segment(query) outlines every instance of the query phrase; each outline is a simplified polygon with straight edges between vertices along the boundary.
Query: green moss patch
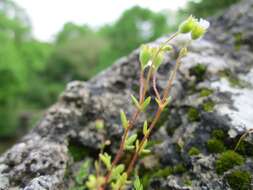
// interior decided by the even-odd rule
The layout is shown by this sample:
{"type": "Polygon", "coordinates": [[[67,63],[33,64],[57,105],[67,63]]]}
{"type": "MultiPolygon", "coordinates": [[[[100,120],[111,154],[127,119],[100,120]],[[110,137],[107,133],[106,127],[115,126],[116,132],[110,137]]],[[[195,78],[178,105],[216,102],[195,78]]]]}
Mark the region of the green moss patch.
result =
{"type": "Polygon", "coordinates": [[[71,141],[68,147],[69,154],[72,156],[75,162],[78,161],[80,161],[84,159],[88,154],[88,152],[86,148],[77,143],[71,141]]]}
{"type": "Polygon", "coordinates": [[[212,94],[213,92],[213,90],[212,89],[204,88],[200,90],[200,96],[202,97],[206,97],[212,94]]]}
{"type": "Polygon", "coordinates": [[[211,135],[213,136],[211,137],[221,140],[223,140],[225,137],[226,136],[223,130],[219,129],[215,129],[216,130],[213,130],[211,135]]]}
{"type": "Polygon", "coordinates": [[[172,174],[173,172],[173,168],[171,167],[166,167],[162,169],[160,169],[153,174],[152,177],[160,177],[161,178],[166,177],[172,174]]]}
{"type": "Polygon", "coordinates": [[[224,151],[225,151],[225,147],[223,142],[217,139],[213,138],[214,139],[209,139],[207,142],[207,148],[210,153],[220,153],[224,151]]]}
{"type": "Polygon", "coordinates": [[[205,103],[203,103],[202,107],[205,112],[212,112],[214,109],[215,104],[214,103],[212,100],[210,100],[206,101],[205,103]]]}
{"type": "Polygon", "coordinates": [[[234,171],[225,177],[226,180],[230,186],[233,190],[251,190],[251,185],[252,177],[250,173],[246,171],[243,171],[238,170],[234,171]]]}
{"type": "Polygon", "coordinates": [[[186,172],[187,170],[184,164],[178,164],[174,166],[173,169],[173,174],[182,174],[186,172]]]}
{"type": "Polygon", "coordinates": [[[243,42],[242,41],[242,34],[240,31],[238,34],[237,32],[234,36],[235,44],[235,48],[236,50],[240,50],[241,46],[243,42]]]}
{"type": "Polygon", "coordinates": [[[195,67],[190,68],[190,75],[194,75],[195,76],[197,81],[200,82],[198,81],[202,81],[204,80],[204,76],[206,72],[207,68],[207,66],[202,64],[198,64],[194,66],[195,67]]]}
{"type": "Polygon", "coordinates": [[[193,147],[188,151],[188,155],[191,156],[197,155],[201,153],[200,152],[198,148],[194,147],[193,147]]]}
{"type": "Polygon", "coordinates": [[[184,179],[184,185],[189,186],[189,187],[192,186],[192,181],[190,179],[186,179],[185,181],[184,179]]]}
{"type": "Polygon", "coordinates": [[[244,158],[240,155],[237,153],[233,151],[229,150],[221,154],[219,158],[216,161],[215,168],[216,166],[216,172],[219,174],[221,174],[228,170],[233,168],[234,166],[243,164],[244,162],[244,158]]]}
{"type": "Polygon", "coordinates": [[[187,116],[188,120],[194,122],[195,121],[199,121],[200,119],[199,112],[196,108],[190,107],[192,108],[189,108],[187,112],[187,116]]]}
{"type": "Polygon", "coordinates": [[[253,156],[253,144],[250,143],[246,141],[241,141],[238,147],[237,148],[236,152],[240,153],[241,155],[252,156],[253,156]]]}
{"type": "Polygon", "coordinates": [[[225,77],[229,82],[230,86],[235,87],[242,88],[248,85],[246,82],[247,81],[243,81],[238,78],[239,77],[235,75],[237,74],[232,73],[230,70],[226,69],[226,70],[220,72],[221,77],[225,77]]]}

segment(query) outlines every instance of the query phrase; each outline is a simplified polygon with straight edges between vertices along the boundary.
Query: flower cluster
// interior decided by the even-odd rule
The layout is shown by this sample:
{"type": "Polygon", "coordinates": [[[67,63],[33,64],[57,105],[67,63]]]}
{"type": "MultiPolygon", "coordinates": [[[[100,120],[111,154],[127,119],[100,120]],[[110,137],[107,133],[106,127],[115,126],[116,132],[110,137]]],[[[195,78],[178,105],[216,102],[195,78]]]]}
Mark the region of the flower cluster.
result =
{"type": "Polygon", "coordinates": [[[210,24],[207,20],[201,19],[198,20],[192,16],[191,15],[188,19],[183,22],[179,27],[179,32],[182,33],[191,33],[191,36],[193,40],[195,40],[202,37],[206,32],[206,31],[210,25],[210,24]]]}

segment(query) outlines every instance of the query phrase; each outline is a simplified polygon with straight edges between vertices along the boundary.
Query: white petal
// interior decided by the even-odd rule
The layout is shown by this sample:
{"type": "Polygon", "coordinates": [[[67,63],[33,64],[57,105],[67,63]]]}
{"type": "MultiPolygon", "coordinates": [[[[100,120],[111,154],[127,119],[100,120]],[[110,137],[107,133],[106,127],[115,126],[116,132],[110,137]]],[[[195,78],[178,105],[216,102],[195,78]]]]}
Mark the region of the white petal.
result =
{"type": "Polygon", "coordinates": [[[199,25],[205,29],[207,29],[210,25],[210,24],[207,20],[203,19],[200,19],[199,24],[199,25]]]}

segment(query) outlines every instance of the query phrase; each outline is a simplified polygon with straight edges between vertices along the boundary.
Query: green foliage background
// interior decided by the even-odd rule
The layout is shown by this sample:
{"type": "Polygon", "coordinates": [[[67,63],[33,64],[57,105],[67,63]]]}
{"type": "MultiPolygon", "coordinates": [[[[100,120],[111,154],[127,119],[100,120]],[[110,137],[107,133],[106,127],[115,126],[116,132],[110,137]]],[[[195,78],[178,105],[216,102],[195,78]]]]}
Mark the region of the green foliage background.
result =
{"type": "Polygon", "coordinates": [[[58,95],[64,88],[67,82],[74,80],[87,80],[99,72],[112,64],[116,59],[129,53],[143,43],[151,41],[175,29],[176,24],[190,14],[200,17],[206,17],[216,13],[239,0],[207,0],[189,1],[187,7],[175,13],[166,11],[159,13],[155,13],[147,9],[139,7],[134,7],[125,11],[122,15],[115,23],[103,26],[96,30],[87,25],[78,25],[71,23],[66,23],[53,42],[49,43],[42,42],[32,37],[29,19],[24,10],[10,0],[2,0],[0,3],[0,143],[5,146],[4,143],[11,144],[18,137],[22,135],[30,128],[45,109],[56,100],[58,95]],[[10,12],[16,13],[10,15],[10,12]]]}

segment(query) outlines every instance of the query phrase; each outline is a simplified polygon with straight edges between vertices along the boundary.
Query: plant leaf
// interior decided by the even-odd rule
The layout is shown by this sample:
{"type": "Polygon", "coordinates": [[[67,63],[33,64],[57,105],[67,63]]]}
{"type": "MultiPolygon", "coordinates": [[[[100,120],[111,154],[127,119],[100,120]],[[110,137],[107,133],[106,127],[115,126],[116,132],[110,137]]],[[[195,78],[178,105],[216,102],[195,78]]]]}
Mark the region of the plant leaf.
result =
{"type": "Polygon", "coordinates": [[[118,179],[123,171],[124,171],[125,167],[123,164],[119,164],[119,165],[114,168],[113,167],[112,174],[110,180],[118,179]]]}
{"type": "Polygon", "coordinates": [[[145,136],[148,132],[148,125],[146,119],[143,125],[143,135],[145,136]]]}
{"type": "Polygon", "coordinates": [[[139,149],[139,142],[138,138],[135,142],[135,145],[136,153],[139,149]]]}
{"type": "Polygon", "coordinates": [[[102,154],[99,154],[99,156],[102,161],[108,170],[112,169],[111,168],[111,156],[106,153],[102,154]]]}
{"type": "Polygon", "coordinates": [[[143,190],[143,185],[142,185],[140,180],[138,175],[137,177],[136,175],[135,180],[133,186],[134,184],[134,190],[143,190]]]}
{"type": "Polygon", "coordinates": [[[128,121],[125,113],[122,109],[120,112],[120,113],[122,125],[125,130],[128,126],[128,121]]]}
{"type": "Polygon", "coordinates": [[[123,147],[130,149],[132,149],[134,143],[137,138],[137,134],[134,134],[132,135],[128,138],[127,139],[125,142],[125,146],[123,147]]]}
{"type": "Polygon", "coordinates": [[[140,110],[141,110],[141,107],[137,99],[132,95],[131,94],[131,98],[135,106],[140,110]]]}
{"type": "Polygon", "coordinates": [[[148,98],[147,97],[143,103],[142,102],[141,109],[143,111],[145,111],[147,107],[150,103],[151,99],[150,95],[148,98]]]}

